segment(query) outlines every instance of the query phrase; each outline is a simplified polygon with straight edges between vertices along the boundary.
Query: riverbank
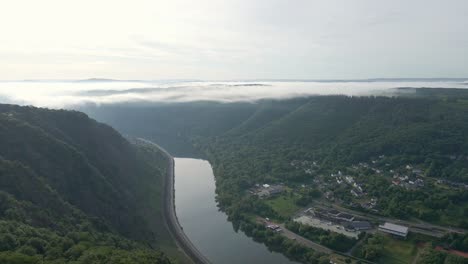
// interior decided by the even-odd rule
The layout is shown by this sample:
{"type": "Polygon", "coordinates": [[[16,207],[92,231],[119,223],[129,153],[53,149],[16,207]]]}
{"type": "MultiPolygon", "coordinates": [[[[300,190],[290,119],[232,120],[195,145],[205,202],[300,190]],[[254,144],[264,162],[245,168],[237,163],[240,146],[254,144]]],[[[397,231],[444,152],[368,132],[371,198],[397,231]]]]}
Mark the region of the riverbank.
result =
{"type": "Polygon", "coordinates": [[[166,177],[164,181],[163,202],[163,209],[164,213],[163,215],[167,228],[177,245],[192,263],[201,264],[210,264],[211,262],[196,248],[185,234],[178,220],[175,209],[175,199],[174,184],[175,180],[174,173],[174,159],[167,151],[155,143],[144,139],[138,139],[154,146],[160,150],[166,155],[168,162],[166,177]]]}

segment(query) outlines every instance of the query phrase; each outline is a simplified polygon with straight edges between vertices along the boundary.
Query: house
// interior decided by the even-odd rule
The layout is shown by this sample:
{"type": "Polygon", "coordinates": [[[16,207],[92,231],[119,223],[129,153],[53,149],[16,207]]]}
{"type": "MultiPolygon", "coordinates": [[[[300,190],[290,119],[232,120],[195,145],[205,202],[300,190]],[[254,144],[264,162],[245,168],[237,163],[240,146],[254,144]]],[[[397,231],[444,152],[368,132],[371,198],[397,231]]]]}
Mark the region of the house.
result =
{"type": "Polygon", "coordinates": [[[341,213],[337,210],[333,209],[330,210],[329,209],[327,213],[332,216],[337,216],[341,213]]]}
{"type": "Polygon", "coordinates": [[[390,234],[406,238],[408,234],[408,227],[394,224],[386,222],[384,225],[379,225],[379,231],[390,234]]]}
{"type": "Polygon", "coordinates": [[[369,166],[369,164],[367,163],[361,163],[363,162],[359,163],[359,165],[365,168],[368,168],[369,166]]]}
{"type": "Polygon", "coordinates": [[[283,230],[277,225],[268,225],[267,228],[273,231],[277,232],[281,232],[283,230]]]}
{"type": "Polygon", "coordinates": [[[415,182],[415,184],[419,187],[424,187],[424,180],[420,179],[417,179],[415,182]]]}
{"type": "Polygon", "coordinates": [[[353,184],[354,182],[354,178],[350,176],[345,176],[345,180],[350,184],[353,184]]]}
{"type": "Polygon", "coordinates": [[[329,191],[328,190],[325,194],[325,198],[329,200],[333,200],[334,196],[333,198],[334,195],[333,192],[329,191]]]}
{"type": "Polygon", "coordinates": [[[362,187],[358,184],[356,182],[353,184],[353,188],[354,186],[358,191],[362,193],[363,191],[362,187]]]}
{"type": "Polygon", "coordinates": [[[369,210],[374,208],[376,205],[376,201],[370,201],[372,202],[367,202],[361,203],[361,207],[362,207],[369,210]]]}
{"type": "Polygon", "coordinates": [[[269,192],[270,196],[282,193],[283,191],[283,187],[281,186],[273,186],[269,188],[269,192]]]}
{"type": "Polygon", "coordinates": [[[265,198],[270,196],[270,195],[269,191],[265,189],[266,190],[261,190],[256,193],[256,195],[260,198],[265,198]]]}
{"type": "Polygon", "coordinates": [[[258,189],[256,193],[256,195],[260,198],[265,198],[276,195],[282,193],[284,189],[282,185],[275,185],[263,184],[262,188],[258,189]]]}

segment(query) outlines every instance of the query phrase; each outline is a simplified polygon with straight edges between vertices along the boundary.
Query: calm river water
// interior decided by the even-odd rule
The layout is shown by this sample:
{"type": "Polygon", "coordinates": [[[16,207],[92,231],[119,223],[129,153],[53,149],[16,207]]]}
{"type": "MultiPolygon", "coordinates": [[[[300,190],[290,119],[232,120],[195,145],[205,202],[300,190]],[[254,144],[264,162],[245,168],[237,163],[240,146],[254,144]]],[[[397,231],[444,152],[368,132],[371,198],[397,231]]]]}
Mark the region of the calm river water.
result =
{"type": "Polygon", "coordinates": [[[270,252],[265,245],[255,242],[240,231],[236,233],[233,228],[231,223],[227,221],[227,215],[219,211],[215,199],[215,184],[214,177],[211,166],[207,161],[199,159],[175,158],[175,196],[176,212],[180,223],[188,237],[197,248],[213,263],[231,264],[246,263],[296,263],[289,260],[281,254],[270,252]]]}

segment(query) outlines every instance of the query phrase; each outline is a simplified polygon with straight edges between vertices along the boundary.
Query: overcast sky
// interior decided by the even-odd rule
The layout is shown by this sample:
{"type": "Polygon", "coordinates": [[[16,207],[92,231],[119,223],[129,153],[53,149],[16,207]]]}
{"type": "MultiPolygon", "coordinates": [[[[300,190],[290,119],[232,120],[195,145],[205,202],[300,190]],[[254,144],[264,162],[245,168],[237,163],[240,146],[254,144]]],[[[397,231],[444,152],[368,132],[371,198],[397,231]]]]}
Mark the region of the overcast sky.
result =
{"type": "Polygon", "coordinates": [[[394,0],[390,1],[362,0],[211,0],[184,1],[132,0],[1,0],[0,5],[0,79],[76,79],[96,77],[123,79],[165,79],[178,78],[217,79],[294,78],[317,79],[395,77],[468,77],[468,0],[394,0]]]}

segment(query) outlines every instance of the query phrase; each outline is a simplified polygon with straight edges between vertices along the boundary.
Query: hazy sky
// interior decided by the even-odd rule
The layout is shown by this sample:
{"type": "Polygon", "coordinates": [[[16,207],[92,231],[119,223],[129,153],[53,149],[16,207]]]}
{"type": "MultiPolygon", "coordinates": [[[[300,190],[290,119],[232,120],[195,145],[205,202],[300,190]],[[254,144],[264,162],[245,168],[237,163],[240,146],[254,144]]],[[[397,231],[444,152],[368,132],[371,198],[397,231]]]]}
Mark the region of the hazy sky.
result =
{"type": "Polygon", "coordinates": [[[388,77],[468,77],[468,0],[394,0],[390,1],[362,0],[200,0],[195,1],[167,0],[1,0],[0,5],[0,79],[75,79],[95,77],[126,79],[156,79],[179,78],[216,79],[295,78],[320,79],[388,77]]]}

